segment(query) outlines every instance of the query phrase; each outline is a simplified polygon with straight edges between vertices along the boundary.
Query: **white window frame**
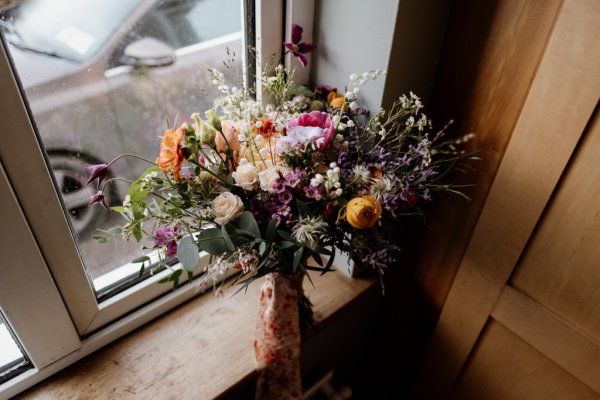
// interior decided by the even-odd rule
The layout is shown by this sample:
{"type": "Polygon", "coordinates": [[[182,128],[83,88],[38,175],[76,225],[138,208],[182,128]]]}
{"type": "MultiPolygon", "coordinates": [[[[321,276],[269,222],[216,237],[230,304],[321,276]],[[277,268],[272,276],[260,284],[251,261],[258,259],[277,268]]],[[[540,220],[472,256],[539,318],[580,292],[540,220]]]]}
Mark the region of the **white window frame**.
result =
{"type": "MultiPolygon", "coordinates": [[[[0,398],[11,397],[192,297],[199,294],[195,285],[184,285],[174,292],[169,285],[156,283],[170,272],[164,271],[98,304],[92,284],[84,270],[83,264],[46,164],[45,156],[36,137],[30,113],[23,98],[4,45],[0,45],[0,108],[5,116],[0,127],[0,204],[4,221],[0,228],[0,252],[3,266],[0,270],[0,307],[17,338],[33,364],[33,368],[0,385],[0,398]]],[[[257,93],[260,93],[260,79],[262,75],[262,60],[274,54],[281,60],[284,14],[281,0],[255,0],[255,8],[257,63],[257,93]]],[[[309,0],[312,6],[298,14],[303,22],[299,22],[305,29],[312,24],[314,1],[309,0]]],[[[299,1],[287,0],[286,31],[291,31],[291,10],[300,7],[290,5],[299,1]]],[[[243,12],[248,0],[241,0],[243,12]]]]}

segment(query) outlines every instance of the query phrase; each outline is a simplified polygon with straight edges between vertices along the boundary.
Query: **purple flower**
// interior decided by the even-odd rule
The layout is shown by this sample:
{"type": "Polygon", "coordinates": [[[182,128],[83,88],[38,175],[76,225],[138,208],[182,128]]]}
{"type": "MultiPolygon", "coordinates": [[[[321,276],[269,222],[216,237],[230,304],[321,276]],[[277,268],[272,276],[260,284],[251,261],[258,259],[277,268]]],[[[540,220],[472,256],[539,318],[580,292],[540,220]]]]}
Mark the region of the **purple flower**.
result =
{"type": "Polygon", "coordinates": [[[303,28],[298,25],[294,24],[292,28],[291,43],[286,42],[284,45],[288,52],[295,58],[305,67],[307,66],[307,59],[305,55],[309,53],[315,49],[313,45],[309,43],[300,42],[302,38],[303,28]]]}
{"type": "Polygon", "coordinates": [[[178,225],[173,228],[169,227],[161,227],[156,230],[154,234],[155,236],[155,246],[166,246],[166,256],[171,257],[175,256],[177,252],[177,244],[176,239],[178,238],[180,229],[178,225]]]}
{"type": "Polygon", "coordinates": [[[286,184],[288,187],[295,188],[300,182],[300,174],[298,173],[291,172],[287,174],[286,173],[285,178],[286,184]]]}
{"type": "Polygon", "coordinates": [[[283,191],[285,192],[281,192],[278,196],[278,199],[281,203],[288,204],[293,198],[292,194],[288,191],[283,191]]]}
{"type": "Polygon", "coordinates": [[[99,164],[91,165],[85,164],[86,169],[90,172],[90,176],[86,182],[86,186],[88,184],[95,179],[98,178],[98,184],[100,184],[107,175],[108,173],[108,165],[106,164],[99,164]]]}
{"type": "Polygon", "coordinates": [[[98,203],[104,208],[108,210],[109,210],[109,206],[107,205],[105,196],[103,192],[101,191],[97,191],[92,197],[89,202],[88,206],[98,203]]]}

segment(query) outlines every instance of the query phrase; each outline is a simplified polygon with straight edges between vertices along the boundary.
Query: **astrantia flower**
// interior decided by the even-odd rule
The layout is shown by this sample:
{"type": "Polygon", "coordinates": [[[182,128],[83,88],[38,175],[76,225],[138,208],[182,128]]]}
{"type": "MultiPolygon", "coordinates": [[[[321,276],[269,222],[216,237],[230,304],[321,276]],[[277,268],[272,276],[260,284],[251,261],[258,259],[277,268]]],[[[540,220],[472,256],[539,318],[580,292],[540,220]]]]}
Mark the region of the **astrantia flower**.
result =
{"type": "Polygon", "coordinates": [[[316,47],[309,43],[300,42],[302,38],[303,28],[298,25],[294,24],[292,28],[291,43],[287,42],[284,45],[287,51],[295,58],[305,67],[307,66],[307,59],[305,55],[313,51],[316,47]]]}
{"type": "Polygon", "coordinates": [[[328,226],[328,224],[323,221],[322,217],[318,216],[319,217],[309,217],[301,218],[292,229],[292,238],[299,243],[304,244],[311,248],[315,248],[318,243],[319,237],[325,233],[328,226]]]}

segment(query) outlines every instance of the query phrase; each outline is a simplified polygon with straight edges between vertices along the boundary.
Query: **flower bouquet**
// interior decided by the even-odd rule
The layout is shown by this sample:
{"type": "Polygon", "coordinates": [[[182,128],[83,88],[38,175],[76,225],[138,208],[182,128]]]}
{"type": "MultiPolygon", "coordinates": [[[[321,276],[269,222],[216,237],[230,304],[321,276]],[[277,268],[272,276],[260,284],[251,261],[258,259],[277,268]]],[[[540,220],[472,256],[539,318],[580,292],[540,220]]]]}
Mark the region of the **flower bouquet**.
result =
{"type": "MultiPolygon", "coordinates": [[[[211,70],[219,94],[212,109],[191,116],[189,121],[164,132],[157,161],[129,187],[122,206],[111,208],[123,215],[127,222],[122,228],[123,238],[150,238],[161,256],[154,268],[166,267],[173,271],[168,280],[176,285],[182,273],[192,274],[199,266],[199,251],[213,256],[199,280],[202,284],[217,284],[230,269],[240,271],[233,280],[244,287],[260,277],[267,277],[262,285],[255,351],[260,372],[259,393],[270,398],[301,398],[299,369],[300,329],[311,328],[311,304],[302,292],[302,278],[307,270],[325,273],[331,270],[336,252],[346,253],[355,263],[381,274],[395,263],[396,245],[385,233],[386,227],[397,225],[404,218],[422,214],[421,203],[432,201],[435,192],[446,191],[463,195],[444,179],[457,161],[473,155],[457,150],[455,146],[469,139],[444,140],[444,129],[432,134],[432,122],[420,111],[423,106],[415,94],[400,97],[389,110],[382,110],[372,116],[362,107],[359,98],[361,87],[384,73],[378,70],[352,75],[343,90],[324,85],[311,87],[294,85],[292,72],[280,65],[262,83],[270,100],[266,106],[256,101],[249,89],[227,86],[223,72],[211,70]],[[172,267],[168,261],[176,256],[182,267],[172,267]]],[[[90,182],[97,178],[102,187],[90,202],[104,204],[105,177],[110,164],[91,166],[90,182]]],[[[294,42],[287,49],[301,58],[308,50],[294,42]]],[[[142,270],[148,265],[149,257],[141,257],[142,270]]]]}

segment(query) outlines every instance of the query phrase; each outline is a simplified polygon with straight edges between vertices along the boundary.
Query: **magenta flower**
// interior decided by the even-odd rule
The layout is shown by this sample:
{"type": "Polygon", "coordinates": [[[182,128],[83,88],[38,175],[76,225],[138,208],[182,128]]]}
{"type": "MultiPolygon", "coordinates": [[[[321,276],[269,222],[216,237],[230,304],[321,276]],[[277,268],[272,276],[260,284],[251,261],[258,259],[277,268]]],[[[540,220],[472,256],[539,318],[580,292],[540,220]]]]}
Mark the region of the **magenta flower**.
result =
{"type": "Polygon", "coordinates": [[[98,184],[100,184],[108,174],[108,165],[106,164],[101,164],[89,165],[85,164],[86,169],[90,172],[90,175],[87,181],[86,180],[86,185],[93,181],[94,179],[98,178],[98,184]]]}
{"type": "Polygon", "coordinates": [[[166,250],[166,257],[174,257],[177,252],[177,240],[180,235],[180,229],[177,224],[174,228],[168,227],[160,227],[154,232],[155,238],[155,246],[165,246],[166,250]]]}
{"type": "Polygon", "coordinates": [[[302,37],[303,28],[298,25],[294,24],[292,28],[292,43],[285,42],[284,45],[287,51],[295,58],[305,67],[307,66],[307,59],[305,55],[309,53],[315,49],[315,46],[309,43],[300,42],[302,37]]]}
{"type": "Polygon", "coordinates": [[[108,210],[109,210],[109,206],[107,205],[105,196],[103,192],[104,191],[99,191],[93,195],[89,202],[88,206],[98,203],[104,208],[108,210]]]}
{"type": "Polygon", "coordinates": [[[297,118],[293,118],[288,122],[286,136],[281,138],[281,142],[293,148],[301,147],[313,142],[317,144],[319,151],[324,151],[331,141],[334,135],[334,125],[328,113],[317,111],[311,111],[313,112],[300,114],[297,118]]]}

